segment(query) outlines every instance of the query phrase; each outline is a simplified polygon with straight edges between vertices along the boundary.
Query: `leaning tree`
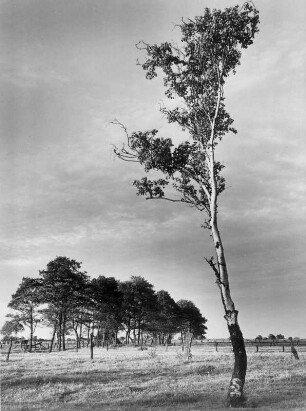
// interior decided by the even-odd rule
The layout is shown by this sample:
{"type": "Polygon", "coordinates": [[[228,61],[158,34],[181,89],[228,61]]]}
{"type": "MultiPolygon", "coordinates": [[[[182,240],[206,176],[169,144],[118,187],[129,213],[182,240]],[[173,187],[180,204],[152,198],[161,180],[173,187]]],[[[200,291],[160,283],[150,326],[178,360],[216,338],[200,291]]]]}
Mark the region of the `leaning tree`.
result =
{"type": "Polygon", "coordinates": [[[166,42],[159,45],[151,45],[144,42],[137,43],[137,47],[146,52],[146,59],[141,65],[146,72],[146,78],[150,80],[156,77],[158,68],[164,73],[165,94],[169,98],[177,98],[178,104],[175,108],[161,108],[162,113],[167,117],[169,123],[177,123],[183,130],[189,132],[189,140],[175,146],[170,138],[159,137],[157,129],[129,133],[124,125],[117,120],[113,121],[124,129],[128,141],[120,148],[114,148],[115,154],[122,160],[141,163],[146,173],[154,169],[162,173],[161,178],[143,178],[134,182],[138,195],[142,195],[149,199],[156,199],[182,202],[195,207],[206,214],[204,225],[210,231],[216,255],[205,259],[213,271],[219,289],[233,348],[235,363],[227,398],[229,407],[240,406],[243,401],[243,389],[247,366],[247,358],[242,334],[238,322],[236,309],[230,292],[229,279],[224,250],[217,219],[218,209],[218,198],[225,188],[225,180],[221,173],[224,166],[216,159],[216,148],[225,135],[236,132],[232,125],[233,120],[225,108],[224,85],[228,76],[234,72],[240,63],[241,51],[253,43],[254,34],[258,31],[259,13],[250,1],[241,7],[237,6],[225,9],[224,11],[206,8],[203,15],[183,21],[179,25],[182,35],[180,44],[166,42]],[[180,198],[173,198],[171,186],[180,194],[180,198]]]}

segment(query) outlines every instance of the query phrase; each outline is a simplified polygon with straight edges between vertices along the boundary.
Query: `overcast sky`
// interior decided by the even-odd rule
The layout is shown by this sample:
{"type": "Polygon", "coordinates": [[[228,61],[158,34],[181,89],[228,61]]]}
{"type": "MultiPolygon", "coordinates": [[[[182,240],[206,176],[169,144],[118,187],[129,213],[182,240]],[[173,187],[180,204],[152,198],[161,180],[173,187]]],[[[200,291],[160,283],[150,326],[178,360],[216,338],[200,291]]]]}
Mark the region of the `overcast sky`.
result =
{"type": "MultiPolygon", "coordinates": [[[[140,167],[114,159],[111,145],[125,141],[121,130],[109,124],[115,117],[125,124],[129,131],[158,128],[164,136],[177,138],[179,129],[168,124],[159,111],[160,100],[167,104],[161,78],[148,81],[136,61],[145,57],[134,46],[140,39],[152,44],[178,39],[180,32],[175,26],[181,19],[200,15],[206,7],[224,8],[238,3],[230,0],[1,0],[0,5],[0,26],[1,198],[1,326],[5,319],[6,307],[23,276],[35,277],[55,256],[65,256],[83,262],[83,268],[92,277],[103,275],[125,280],[132,275],[142,275],[158,289],[166,289],[176,299],[191,299],[208,320],[208,338],[228,336],[222,305],[213,274],[203,258],[213,254],[209,233],[201,228],[205,215],[183,205],[159,201],[151,202],[136,196],[132,181],[145,175],[140,167]]],[[[306,255],[306,221],[305,64],[306,37],[305,28],[306,3],[302,0],[256,0],[256,5],[260,12],[260,31],[253,45],[245,51],[236,75],[229,80],[225,90],[227,107],[235,121],[238,134],[225,137],[217,157],[226,165],[225,174],[228,187],[220,200],[219,219],[229,270],[232,291],[244,337],[253,338],[259,334],[282,333],[287,337],[306,337],[306,284],[305,277],[306,255]]]]}

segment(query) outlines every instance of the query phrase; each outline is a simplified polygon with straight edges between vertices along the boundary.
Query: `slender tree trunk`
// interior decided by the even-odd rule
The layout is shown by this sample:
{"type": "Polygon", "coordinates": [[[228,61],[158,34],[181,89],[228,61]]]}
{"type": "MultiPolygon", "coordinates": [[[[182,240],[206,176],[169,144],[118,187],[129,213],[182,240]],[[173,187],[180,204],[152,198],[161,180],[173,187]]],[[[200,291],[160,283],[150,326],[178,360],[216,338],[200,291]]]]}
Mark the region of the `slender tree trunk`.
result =
{"type": "Polygon", "coordinates": [[[90,335],[90,358],[93,359],[93,345],[94,347],[93,338],[93,332],[91,332],[90,335]]]}
{"type": "Polygon", "coordinates": [[[140,344],[141,330],[141,321],[139,321],[138,330],[137,338],[137,342],[138,346],[140,344]]]}
{"type": "Polygon", "coordinates": [[[10,342],[10,343],[8,351],[6,358],[7,363],[9,360],[10,355],[12,347],[13,341],[11,337],[10,342]]]}
{"type": "Polygon", "coordinates": [[[214,241],[217,258],[217,266],[215,266],[211,259],[210,264],[214,270],[221,295],[221,299],[225,310],[225,317],[230,335],[234,356],[234,368],[229,388],[227,399],[227,405],[230,407],[240,407],[244,402],[243,388],[244,386],[247,367],[247,358],[243,336],[238,323],[238,312],[235,308],[234,303],[231,297],[226,262],[221,237],[218,228],[216,214],[215,217],[212,221],[212,236],[214,241]]]}
{"type": "Polygon", "coordinates": [[[133,343],[136,344],[136,328],[134,324],[133,333],[133,343]]]}
{"type": "Polygon", "coordinates": [[[54,328],[52,336],[50,343],[49,353],[50,352],[51,354],[53,347],[53,345],[54,341],[57,328],[56,324],[55,326],[54,324],[54,328]]]}
{"type": "Polygon", "coordinates": [[[64,314],[63,317],[62,334],[62,346],[64,352],[66,349],[65,341],[66,327],[66,314],[64,314]]]}
{"type": "Polygon", "coordinates": [[[83,330],[82,323],[80,324],[79,337],[79,348],[81,348],[81,344],[82,332],[83,330]]]}
{"type": "Polygon", "coordinates": [[[87,332],[87,348],[90,344],[90,328],[88,325],[87,332]]]}
{"type": "Polygon", "coordinates": [[[217,219],[216,214],[212,220],[212,236],[214,241],[217,258],[217,265],[214,264],[212,260],[208,261],[215,273],[217,281],[217,284],[220,290],[221,298],[225,311],[225,317],[230,335],[234,356],[234,368],[228,392],[227,401],[227,405],[230,407],[240,407],[244,402],[243,388],[244,386],[247,367],[247,358],[243,336],[238,323],[238,312],[235,308],[234,303],[231,297],[224,251],[220,235],[217,224],[217,219]]]}
{"type": "Polygon", "coordinates": [[[207,164],[210,171],[211,194],[207,190],[204,186],[202,190],[206,191],[210,207],[210,226],[211,234],[214,244],[217,259],[217,263],[214,263],[213,258],[207,261],[215,273],[216,278],[216,282],[220,290],[221,298],[225,313],[225,317],[229,331],[234,355],[234,368],[227,396],[227,405],[230,407],[238,407],[243,405],[244,401],[243,389],[245,381],[245,377],[247,368],[247,358],[243,336],[238,323],[238,313],[233,302],[230,291],[228,274],[224,250],[218,226],[217,217],[218,212],[217,207],[218,185],[215,170],[215,155],[214,151],[215,137],[215,125],[219,111],[222,93],[222,87],[219,81],[218,99],[215,110],[215,114],[211,126],[211,135],[209,148],[207,152],[207,164]]]}
{"type": "Polygon", "coordinates": [[[102,331],[102,346],[104,349],[105,343],[105,328],[103,328],[102,331]]]}
{"type": "Polygon", "coordinates": [[[29,348],[29,352],[32,352],[33,336],[34,332],[34,328],[33,311],[33,307],[31,307],[30,310],[30,333],[29,348]]]}
{"type": "Polygon", "coordinates": [[[62,333],[62,312],[60,312],[59,317],[59,321],[57,333],[58,345],[58,351],[61,351],[62,345],[62,339],[61,341],[62,333]]]}
{"type": "Polygon", "coordinates": [[[75,333],[76,339],[76,350],[78,353],[79,343],[79,338],[77,330],[77,326],[76,328],[73,328],[75,333]]]}

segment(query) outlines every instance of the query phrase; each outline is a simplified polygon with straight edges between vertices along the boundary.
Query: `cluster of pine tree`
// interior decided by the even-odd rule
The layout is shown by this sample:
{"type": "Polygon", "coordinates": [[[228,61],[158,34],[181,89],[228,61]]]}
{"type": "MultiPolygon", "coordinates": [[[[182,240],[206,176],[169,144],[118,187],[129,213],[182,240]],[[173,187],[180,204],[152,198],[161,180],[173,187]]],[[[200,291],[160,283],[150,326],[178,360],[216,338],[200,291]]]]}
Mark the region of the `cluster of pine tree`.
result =
{"type": "Polygon", "coordinates": [[[59,349],[65,349],[67,336],[74,334],[78,345],[83,337],[89,338],[92,332],[97,339],[107,343],[118,343],[118,335],[124,336],[125,343],[143,344],[150,341],[156,344],[162,344],[171,343],[174,334],[189,331],[196,337],[204,337],[207,327],[205,326],[206,320],[192,301],[182,300],[175,302],[168,292],[163,290],[155,292],[153,285],[140,276],[133,276],[127,281],[119,281],[112,277],[101,276],[91,279],[86,272],[81,272],[81,263],[66,257],[58,257],[48,263],[45,270],[40,271],[38,278],[24,277],[16,292],[12,296],[9,307],[14,310],[14,314],[8,314],[9,319],[2,328],[2,334],[11,335],[23,330],[25,325],[30,328],[30,336],[29,347],[32,347],[32,342],[35,329],[37,325],[52,327],[53,333],[51,348],[56,336],[59,349]]]}

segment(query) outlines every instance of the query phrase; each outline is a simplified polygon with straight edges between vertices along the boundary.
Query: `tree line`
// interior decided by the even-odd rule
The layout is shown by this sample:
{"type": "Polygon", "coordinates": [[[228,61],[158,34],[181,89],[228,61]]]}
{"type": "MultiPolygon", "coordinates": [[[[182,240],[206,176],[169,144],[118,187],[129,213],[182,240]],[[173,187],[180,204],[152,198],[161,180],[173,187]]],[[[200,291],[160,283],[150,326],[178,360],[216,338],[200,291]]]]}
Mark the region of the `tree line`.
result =
{"type": "Polygon", "coordinates": [[[24,277],[13,295],[8,306],[14,312],[7,315],[8,319],[1,329],[2,334],[8,336],[23,331],[25,326],[30,330],[29,347],[31,351],[35,328],[40,325],[53,329],[50,347],[51,351],[56,339],[59,350],[65,350],[67,336],[74,334],[78,348],[82,338],[90,338],[91,334],[104,343],[118,343],[118,334],[123,335],[125,343],[143,344],[149,342],[156,344],[165,344],[170,343],[175,333],[180,333],[182,337],[188,331],[198,338],[203,338],[207,329],[205,325],[207,321],[192,301],[182,299],[176,302],[167,291],[163,290],[156,292],[153,285],[140,276],[133,276],[127,281],[120,281],[112,277],[101,276],[91,279],[86,272],[81,271],[81,263],[66,257],[58,257],[47,264],[46,269],[39,271],[39,278],[24,277]]]}
{"type": "Polygon", "coordinates": [[[266,337],[261,336],[263,335],[258,335],[254,340],[259,342],[268,340],[273,341],[285,340],[287,339],[288,341],[297,340],[301,339],[298,337],[291,338],[293,337],[284,338],[286,337],[282,334],[278,334],[274,335],[275,334],[270,334],[266,337]]]}

